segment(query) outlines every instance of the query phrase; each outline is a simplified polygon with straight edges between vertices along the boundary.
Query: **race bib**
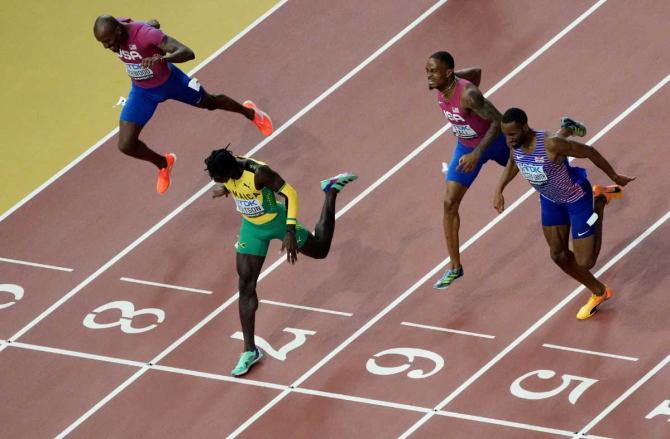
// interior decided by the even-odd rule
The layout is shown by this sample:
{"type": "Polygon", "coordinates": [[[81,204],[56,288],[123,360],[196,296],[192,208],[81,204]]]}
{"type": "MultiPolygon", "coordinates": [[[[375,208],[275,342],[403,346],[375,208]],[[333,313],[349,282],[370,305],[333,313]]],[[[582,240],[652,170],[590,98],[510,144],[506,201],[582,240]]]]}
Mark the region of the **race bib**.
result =
{"type": "Polygon", "coordinates": [[[523,163],[517,163],[518,167],[523,177],[528,180],[530,184],[537,185],[542,185],[546,183],[548,179],[542,165],[534,165],[523,163]]]}
{"type": "Polygon", "coordinates": [[[149,79],[153,77],[153,71],[148,68],[143,68],[141,64],[135,64],[125,63],[126,70],[131,79],[139,81],[149,79]]]}
{"type": "Polygon", "coordinates": [[[471,139],[477,137],[477,133],[468,125],[460,125],[452,124],[452,129],[455,136],[464,139],[471,139]]]}
{"type": "Polygon", "coordinates": [[[248,200],[244,200],[235,198],[236,205],[237,211],[246,216],[251,217],[257,217],[263,215],[265,212],[263,208],[256,199],[248,200]]]}

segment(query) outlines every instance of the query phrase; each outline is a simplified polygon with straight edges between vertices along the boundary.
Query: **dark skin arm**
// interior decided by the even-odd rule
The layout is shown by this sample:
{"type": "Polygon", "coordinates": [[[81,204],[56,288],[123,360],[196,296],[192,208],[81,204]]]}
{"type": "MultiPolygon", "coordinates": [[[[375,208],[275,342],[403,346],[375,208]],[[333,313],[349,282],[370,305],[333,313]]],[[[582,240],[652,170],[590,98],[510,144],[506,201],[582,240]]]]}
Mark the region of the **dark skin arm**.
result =
{"type": "Polygon", "coordinates": [[[500,132],[500,125],[502,117],[501,113],[484,97],[479,89],[473,85],[466,88],[461,97],[461,107],[469,110],[486,120],[491,122],[490,126],[477,147],[470,153],[463,155],[459,161],[458,169],[464,172],[469,172],[474,169],[484,151],[489,147],[498,136],[500,132]]]}
{"type": "Polygon", "coordinates": [[[555,136],[545,138],[545,147],[549,159],[556,163],[560,163],[568,156],[579,158],[586,158],[599,168],[617,185],[624,186],[636,178],[618,174],[607,160],[593,147],[574,141],[555,136]]]}
{"type": "Polygon", "coordinates": [[[497,188],[494,194],[493,202],[493,206],[499,213],[503,212],[505,207],[505,203],[503,195],[503,191],[506,186],[515,178],[519,171],[517,166],[511,154],[506,166],[502,174],[497,188]]]}
{"type": "MultiPolygon", "coordinates": [[[[278,173],[272,170],[269,166],[263,165],[258,168],[255,175],[255,185],[258,190],[268,187],[276,193],[284,186],[285,182],[278,173]]],[[[286,250],[287,258],[287,263],[294,264],[297,260],[297,251],[296,226],[291,224],[286,226],[287,230],[282,243],[281,251],[286,250]]]]}
{"type": "Polygon", "coordinates": [[[151,57],[145,58],[142,61],[142,67],[147,68],[161,60],[172,63],[183,63],[195,59],[195,54],[190,48],[184,45],[177,40],[165,34],[165,36],[159,47],[166,55],[160,55],[158,54],[151,57]]]}
{"type": "Polygon", "coordinates": [[[157,29],[160,29],[160,24],[158,20],[156,19],[151,19],[146,21],[146,24],[153,27],[157,29]]]}
{"type": "Polygon", "coordinates": [[[464,79],[470,82],[476,86],[479,87],[481,80],[481,68],[467,68],[463,69],[453,72],[458,77],[464,79]]]}

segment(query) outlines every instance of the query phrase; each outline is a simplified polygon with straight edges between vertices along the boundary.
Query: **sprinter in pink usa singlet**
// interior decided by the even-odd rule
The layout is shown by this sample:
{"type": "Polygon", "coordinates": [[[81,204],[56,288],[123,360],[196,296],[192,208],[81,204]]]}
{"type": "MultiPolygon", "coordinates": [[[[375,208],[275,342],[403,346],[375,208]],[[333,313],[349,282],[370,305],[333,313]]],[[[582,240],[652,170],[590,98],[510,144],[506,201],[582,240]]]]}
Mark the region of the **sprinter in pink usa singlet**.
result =
{"type": "Polygon", "coordinates": [[[253,122],[263,135],[270,136],[273,130],[271,119],[250,100],[241,104],[223,94],[209,94],[195,78],[191,78],[173,64],[190,61],[196,57],[192,50],[172,37],[163,33],[157,20],[137,21],[127,18],[116,18],[109,15],[101,15],[94,22],[94,36],[105,48],[114,52],[122,62],[131,81],[131,89],[120,116],[118,139],[118,148],[126,155],[153,163],[158,168],[157,193],[164,194],[170,186],[170,175],[177,156],[173,153],[158,154],[139,139],[140,132],[153,115],[158,105],[166,100],[171,99],[209,110],[219,109],[241,114],[253,122]]]}

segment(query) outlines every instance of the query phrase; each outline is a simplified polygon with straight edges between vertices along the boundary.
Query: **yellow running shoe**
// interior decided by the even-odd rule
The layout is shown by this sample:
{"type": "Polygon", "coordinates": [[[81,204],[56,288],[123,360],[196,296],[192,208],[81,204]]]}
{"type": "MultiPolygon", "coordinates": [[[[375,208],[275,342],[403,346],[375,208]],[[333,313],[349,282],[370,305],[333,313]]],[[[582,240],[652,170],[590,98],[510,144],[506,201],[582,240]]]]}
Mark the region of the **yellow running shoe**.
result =
{"type": "Polygon", "coordinates": [[[605,186],[597,185],[593,185],[593,194],[594,198],[599,196],[604,195],[606,199],[606,205],[613,199],[620,199],[624,197],[623,187],[617,185],[605,186]]]}
{"type": "Polygon", "coordinates": [[[613,293],[610,288],[606,286],[606,289],[603,295],[599,296],[594,294],[592,294],[588,301],[585,305],[581,307],[576,317],[580,320],[584,320],[590,317],[595,314],[599,305],[613,296],[613,293]]]}

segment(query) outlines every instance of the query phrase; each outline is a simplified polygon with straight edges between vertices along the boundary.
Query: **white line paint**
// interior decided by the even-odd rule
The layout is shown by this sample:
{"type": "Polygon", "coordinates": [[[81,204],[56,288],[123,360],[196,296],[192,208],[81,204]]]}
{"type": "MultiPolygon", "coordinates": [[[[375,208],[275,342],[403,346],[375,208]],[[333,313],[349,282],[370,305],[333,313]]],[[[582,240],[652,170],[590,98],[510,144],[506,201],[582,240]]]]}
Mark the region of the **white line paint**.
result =
{"type": "Polygon", "coordinates": [[[590,355],[606,357],[636,362],[638,358],[607,353],[595,351],[581,349],[546,343],[541,346],[548,348],[585,354],[590,355]]]}
{"type": "MultiPolygon", "coordinates": [[[[189,206],[202,195],[215,185],[211,181],[174,210],[101,267],[78,285],[18,332],[9,340],[16,340],[59,307],[131,251],[138,246],[178,214],[189,206]]],[[[390,40],[394,42],[398,40],[398,35],[403,35],[419,24],[447,0],[440,0],[428,10],[390,40]]],[[[311,108],[334,91],[334,86],[329,89],[306,106],[311,108]]],[[[360,66],[369,64],[373,59],[369,57],[345,76],[348,80],[360,70],[360,66]]],[[[260,276],[259,281],[282,263],[284,259],[279,259],[260,276]]],[[[284,130],[296,120],[295,116],[274,132],[273,136],[278,132],[284,130]]],[[[267,143],[267,138],[245,155],[251,155],[267,143]]],[[[222,310],[237,299],[237,293],[225,302],[226,307],[222,306],[216,310],[222,310]]],[[[335,84],[339,87],[345,83],[340,80],[335,84]]],[[[205,319],[208,321],[215,316],[211,314],[205,319]]],[[[387,49],[391,46],[387,42],[383,47],[387,49]]],[[[382,54],[378,49],[375,56],[382,54]]],[[[303,109],[297,115],[305,114],[303,109]]]]}
{"type": "Polygon", "coordinates": [[[265,304],[298,309],[323,313],[338,315],[342,316],[346,316],[350,317],[354,314],[351,313],[331,310],[327,309],[310,307],[301,305],[298,305],[281,302],[262,299],[261,298],[260,302],[265,304]]]}
{"type": "Polygon", "coordinates": [[[449,0],[438,0],[432,7],[427,10],[416,19],[387,42],[351,71],[290,119],[278,129],[274,131],[272,135],[265,139],[247,154],[252,155],[263,147],[269,142],[321,102],[354,76],[366,67],[407,34],[449,0]]]}
{"type": "MultiPolygon", "coordinates": [[[[0,216],[0,223],[29,201],[63,175],[92,153],[111,138],[118,133],[118,127],[116,127],[101,139],[93,145],[62,169],[0,216]]],[[[271,8],[264,14],[253,22],[224,45],[196,66],[195,68],[188,72],[189,77],[193,75],[208,64],[214,59],[243,37],[249,32],[287,2],[289,0],[281,0],[271,8]]]]}
{"type": "Polygon", "coordinates": [[[408,322],[401,322],[401,325],[419,328],[431,330],[451,333],[469,336],[492,339],[496,336],[484,334],[465,331],[453,329],[420,324],[408,322]]]}
{"type": "Polygon", "coordinates": [[[591,421],[578,432],[579,433],[573,437],[578,439],[600,422],[625,400],[661,370],[670,363],[670,355],[668,355],[660,362],[639,380],[625,391],[625,392],[616,399],[591,421]]]}
{"type": "Polygon", "coordinates": [[[0,262],[4,262],[9,263],[29,266],[48,269],[60,271],[72,272],[74,269],[50,265],[43,264],[21,260],[5,258],[0,258],[0,262]]]}
{"type": "MultiPolygon", "coordinates": [[[[524,341],[553,316],[567,305],[571,301],[586,288],[582,285],[577,288],[566,297],[525,331],[516,339],[500,352],[485,365],[469,378],[434,408],[441,410],[452,401],[466,390],[473,383],[489,370],[503,358],[524,341]]],[[[653,224],[604,265],[601,269],[596,272],[594,276],[599,277],[640,243],[670,218],[670,210],[667,213],[653,224]]],[[[432,413],[428,413],[421,419],[403,434],[400,438],[406,438],[432,417],[432,413]]]]}
{"type": "Polygon", "coordinates": [[[136,279],[124,277],[121,277],[120,280],[123,281],[133,283],[160,287],[170,289],[178,290],[203,294],[212,294],[212,291],[180,286],[168,284],[154,282],[136,279]]]}
{"type": "MultiPolygon", "coordinates": [[[[51,353],[60,355],[87,359],[136,367],[212,380],[276,390],[287,390],[290,386],[244,378],[237,378],[227,375],[161,365],[150,365],[142,362],[81,352],[26,343],[16,342],[10,343],[10,347],[28,350],[51,353]]],[[[305,388],[292,388],[293,392],[301,394],[364,404],[413,412],[424,413],[433,412],[431,408],[376,399],[305,388]]],[[[440,411],[435,413],[441,416],[514,428],[556,434],[570,437],[575,433],[562,430],[492,418],[447,411],[440,411]]],[[[602,439],[609,439],[592,435],[581,438],[602,439]]],[[[1,339],[0,344],[5,342],[1,339]]]]}
{"type": "Polygon", "coordinates": [[[8,347],[18,348],[20,349],[37,351],[61,355],[111,363],[129,366],[140,367],[146,366],[146,363],[114,357],[80,352],[71,350],[50,347],[20,342],[12,342],[7,344],[8,347]]]}
{"type": "MultiPolygon", "coordinates": [[[[18,338],[68,300],[94,279],[159,229],[172,218],[191,204],[200,196],[213,187],[214,183],[210,182],[171,213],[118,254],[57,302],[13,336],[12,340],[18,338]]],[[[311,109],[375,59],[412,29],[417,26],[448,0],[440,0],[378,50],[313,101],[306,108],[311,109]]],[[[156,357],[151,363],[156,363],[180,344],[231,304],[237,299],[237,293],[197,325],[156,357]]],[[[123,383],[66,429],[69,433],[112,398],[144,373],[144,368],[123,383]]],[[[282,132],[306,112],[304,108],[274,132],[271,138],[282,132]]],[[[282,263],[284,259],[279,259],[260,276],[259,280],[273,270],[282,263]]],[[[251,156],[266,144],[271,139],[267,138],[246,154],[251,156]]],[[[0,346],[0,351],[4,348],[0,346]]]]}
{"type": "MultiPolygon", "coordinates": [[[[495,425],[527,430],[544,433],[572,437],[575,433],[569,431],[516,422],[480,416],[464,414],[456,412],[446,411],[438,411],[433,413],[437,415],[484,423],[495,425]]],[[[588,436],[581,439],[610,439],[610,438],[598,436],[588,436]]]]}
{"type": "MultiPolygon", "coordinates": [[[[56,439],[61,439],[65,437],[75,429],[82,422],[89,417],[116,396],[125,386],[122,384],[93,406],[76,421],[56,436],[56,439]]],[[[129,383],[134,381],[146,372],[151,367],[147,366],[143,366],[123,383],[129,383]]]]}

